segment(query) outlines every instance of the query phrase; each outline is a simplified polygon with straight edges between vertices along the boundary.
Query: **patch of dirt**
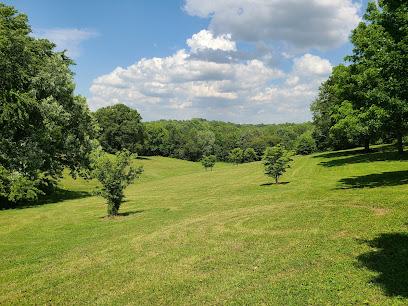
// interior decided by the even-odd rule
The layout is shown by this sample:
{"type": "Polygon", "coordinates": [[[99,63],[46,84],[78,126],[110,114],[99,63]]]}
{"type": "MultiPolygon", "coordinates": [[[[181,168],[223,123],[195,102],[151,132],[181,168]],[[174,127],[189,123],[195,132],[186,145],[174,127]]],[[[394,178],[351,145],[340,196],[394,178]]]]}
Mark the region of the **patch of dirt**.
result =
{"type": "Polygon", "coordinates": [[[389,209],[385,208],[372,208],[373,214],[376,216],[383,216],[389,213],[390,211],[389,209]]]}
{"type": "Polygon", "coordinates": [[[351,234],[347,231],[345,230],[341,230],[343,231],[340,231],[336,233],[332,236],[333,239],[337,239],[347,237],[351,236],[349,235],[351,234]]]}

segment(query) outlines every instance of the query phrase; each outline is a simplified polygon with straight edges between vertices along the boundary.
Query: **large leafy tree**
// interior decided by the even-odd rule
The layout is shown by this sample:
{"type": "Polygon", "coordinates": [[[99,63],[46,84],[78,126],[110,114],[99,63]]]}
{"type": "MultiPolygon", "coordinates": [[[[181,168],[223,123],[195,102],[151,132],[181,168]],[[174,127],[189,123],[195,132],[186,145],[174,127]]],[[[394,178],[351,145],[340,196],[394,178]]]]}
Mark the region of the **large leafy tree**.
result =
{"type": "Polygon", "coordinates": [[[30,35],[31,31],[26,15],[18,13],[14,8],[0,3],[0,127],[0,168],[2,175],[0,175],[0,197],[12,202],[27,199],[35,199],[41,191],[40,185],[46,179],[59,177],[66,166],[75,176],[83,167],[88,165],[95,125],[84,98],[74,95],[73,74],[69,67],[74,63],[61,52],[54,52],[55,45],[46,39],[35,39],[30,35]]]}
{"type": "Polygon", "coordinates": [[[370,141],[374,141],[380,137],[385,137],[391,132],[397,140],[399,152],[403,153],[403,137],[408,130],[408,104],[407,100],[408,84],[408,2],[403,0],[383,0],[376,3],[370,1],[364,19],[352,33],[351,40],[354,46],[352,55],[345,58],[351,64],[347,66],[340,65],[334,69],[330,79],[322,85],[318,99],[311,105],[314,116],[315,130],[314,136],[320,148],[334,147],[339,148],[345,148],[349,144],[364,144],[368,152],[370,141]]]}
{"type": "Polygon", "coordinates": [[[139,113],[135,110],[123,104],[118,104],[98,109],[95,113],[96,118],[100,128],[99,140],[104,150],[110,153],[114,153],[126,149],[133,153],[137,153],[141,148],[144,141],[145,135],[144,127],[141,121],[142,119],[139,113]]]}
{"type": "Polygon", "coordinates": [[[408,129],[408,2],[405,0],[379,0],[378,6],[374,3],[369,3],[367,11],[364,17],[366,22],[359,25],[356,31],[356,36],[360,31],[362,44],[355,44],[360,52],[359,56],[367,58],[373,58],[373,67],[378,69],[381,77],[384,81],[384,86],[379,92],[382,96],[384,102],[382,106],[386,112],[388,117],[386,124],[387,128],[392,130],[397,140],[398,150],[401,154],[403,151],[403,137],[406,133],[408,129]],[[365,48],[364,43],[369,44],[370,48],[365,48]]]}

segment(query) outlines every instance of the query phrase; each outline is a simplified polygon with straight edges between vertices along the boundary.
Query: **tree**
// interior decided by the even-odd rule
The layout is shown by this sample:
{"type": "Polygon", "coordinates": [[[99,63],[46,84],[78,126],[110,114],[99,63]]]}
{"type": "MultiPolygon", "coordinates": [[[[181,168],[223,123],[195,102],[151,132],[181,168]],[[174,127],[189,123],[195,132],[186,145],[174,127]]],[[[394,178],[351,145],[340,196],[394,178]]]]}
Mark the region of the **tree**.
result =
{"type": "Polygon", "coordinates": [[[231,150],[228,156],[229,161],[230,161],[236,165],[237,165],[243,162],[243,150],[240,148],[236,148],[232,150],[231,150]]]}
{"type": "Polygon", "coordinates": [[[62,52],[55,52],[53,43],[47,40],[32,37],[27,15],[20,14],[13,8],[0,3],[0,146],[0,163],[3,175],[0,177],[2,189],[0,201],[13,203],[29,200],[35,200],[42,192],[41,187],[44,181],[50,179],[57,180],[61,175],[64,168],[68,168],[74,176],[80,173],[83,168],[89,166],[89,156],[93,148],[92,140],[95,135],[95,122],[83,97],[74,95],[73,74],[69,67],[74,63],[62,52]]]}
{"type": "Polygon", "coordinates": [[[202,164],[206,171],[207,171],[208,168],[210,168],[212,172],[212,169],[214,166],[216,162],[216,157],[214,155],[210,155],[208,156],[204,156],[201,161],[202,164]]]}
{"type": "Polygon", "coordinates": [[[377,69],[379,74],[383,81],[382,86],[377,86],[377,93],[380,97],[381,107],[385,110],[387,117],[385,124],[385,129],[392,130],[397,140],[398,153],[403,153],[403,136],[407,133],[408,127],[408,19],[408,2],[403,0],[383,0],[378,2],[378,6],[373,2],[368,4],[367,11],[364,17],[365,21],[359,24],[352,37],[355,48],[354,56],[358,60],[364,60],[368,61],[372,69],[377,69]]]}
{"type": "Polygon", "coordinates": [[[315,141],[312,136],[311,133],[304,133],[297,138],[295,142],[295,148],[296,154],[307,155],[312,153],[316,151],[316,145],[315,141]]]}
{"type": "Polygon", "coordinates": [[[119,151],[114,155],[106,153],[101,150],[99,150],[94,153],[92,167],[92,177],[96,178],[101,183],[102,187],[99,194],[107,200],[107,206],[108,204],[107,212],[109,216],[117,215],[124,196],[124,189],[136,179],[143,171],[143,167],[135,167],[131,165],[132,155],[129,151],[119,151]]]}
{"type": "Polygon", "coordinates": [[[279,144],[273,147],[268,147],[265,151],[263,158],[263,161],[266,175],[274,178],[276,184],[278,184],[278,180],[281,175],[286,172],[286,169],[290,167],[290,161],[292,160],[289,153],[282,145],[279,144]]]}
{"type": "Polygon", "coordinates": [[[244,150],[243,155],[243,161],[246,162],[252,162],[258,160],[258,157],[254,149],[252,148],[248,148],[244,150]]]}
{"type": "Polygon", "coordinates": [[[113,153],[126,149],[133,153],[137,153],[141,148],[144,141],[145,135],[144,127],[141,121],[142,119],[139,113],[135,110],[123,104],[118,104],[98,109],[95,113],[95,117],[100,127],[99,140],[103,148],[106,152],[113,153]]]}

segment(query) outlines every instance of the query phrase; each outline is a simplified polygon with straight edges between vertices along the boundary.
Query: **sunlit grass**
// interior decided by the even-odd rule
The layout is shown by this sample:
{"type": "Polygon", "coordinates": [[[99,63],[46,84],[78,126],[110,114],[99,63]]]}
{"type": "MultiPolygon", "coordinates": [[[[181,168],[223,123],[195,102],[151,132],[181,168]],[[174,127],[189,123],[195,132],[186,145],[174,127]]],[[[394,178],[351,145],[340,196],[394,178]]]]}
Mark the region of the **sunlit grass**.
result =
{"type": "Polygon", "coordinates": [[[144,165],[145,171],[141,179],[127,189],[127,197],[120,210],[122,216],[105,219],[106,207],[102,198],[89,196],[97,183],[67,178],[60,183],[62,188],[75,193],[67,200],[29,208],[0,211],[0,304],[212,304],[343,304],[408,304],[408,256],[403,257],[408,247],[408,202],[407,159],[376,151],[369,159],[357,152],[345,152],[331,155],[296,157],[292,167],[281,180],[288,184],[275,185],[263,174],[261,162],[241,165],[217,164],[213,171],[204,171],[201,164],[160,157],[136,160],[135,163],[144,165]]]}

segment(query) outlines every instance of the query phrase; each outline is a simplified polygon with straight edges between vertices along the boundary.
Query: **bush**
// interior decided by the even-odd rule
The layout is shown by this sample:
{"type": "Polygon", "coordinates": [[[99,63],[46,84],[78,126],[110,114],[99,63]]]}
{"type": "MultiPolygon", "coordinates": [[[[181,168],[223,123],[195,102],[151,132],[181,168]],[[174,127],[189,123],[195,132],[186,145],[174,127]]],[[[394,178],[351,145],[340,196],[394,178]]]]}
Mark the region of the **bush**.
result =
{"type": "Polygon", "coordinates": [[[39,179],[35,179],[29,178],[25,176],[19,172],[15,171],[11,172],[0,166],[0,203],[6,207],[15,207],[23,201],[32,201],[37,200],[39,196],[45,194],[41,189],[42,181],[39,179]]]}
{"type": "Polygon", "coordinates": [[[258,160],[258,156],[254,149],[252,148],[247,148],[243,153],[243,161],[246,162],[252,162],[258,160]]]}
{"type": "Polygon", "coordinates": [[[312,153],[316,151],[316,144],[314,139],[310,133],[306,133],[301,135],[296,139],[295,146],[295,150],[296,154],[305,155],[311,154],[312,153]]]}
{"type": "Polygon", "coordinates": [[[136,179],[143,171],[143,167],[133,167],[131,164],[131,160],[132,154],[128,151],[121,151],[113,155],[100,151],[94,152],[92,168],[92,176],[101,182],[102,188],[98,193],[107,200],[108,209],[107,210],[109,216],[117,215],[124,196],[124,189],[136,179]]]}
{"type": "Polygon", "coordinates": [[[289,164],[291,160],[289,153],[281,144],[275,145],[277,146],[266,148],[263,159],[265,170],[266,175],[274,178],[277,185],[279,177],[291,166],[289,164]]]}
{"type": "Polygon", "coordinates": [[[214,166],[216,161],[216,157],[214,155],[210,155],[208,156],[204,156],[201,161],[202,164],[206,171],[209,167],[211,170],[211,172],[214,166]]]}
{"type": "Polygon", "coordinates": [[[228,156],[228,160],[237,165],[243,162],[243,150],[240,148],[236,148],[232,150],[231,150],[228,156]]]}

